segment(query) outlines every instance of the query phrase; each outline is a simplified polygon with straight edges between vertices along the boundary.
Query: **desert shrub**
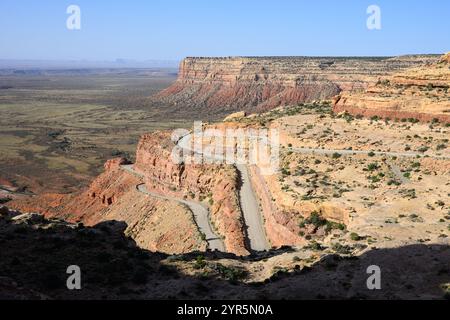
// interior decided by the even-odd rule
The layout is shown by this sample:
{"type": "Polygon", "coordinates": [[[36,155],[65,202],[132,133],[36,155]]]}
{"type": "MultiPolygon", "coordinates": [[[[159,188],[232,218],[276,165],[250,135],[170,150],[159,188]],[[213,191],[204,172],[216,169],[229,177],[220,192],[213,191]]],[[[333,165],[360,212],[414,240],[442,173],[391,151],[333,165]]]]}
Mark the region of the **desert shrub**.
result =
{"type": "Polygon", "coordinates": [[[324,247],[319,243],[315,241],[310,241],[312,242],[308,245],[304,247],[307,249],[309,249],[315,251],[320,251],[324,250],[324,247]]]}
{"type": "Polygon", "coordinates": [[[441,207],[445,206],[445,202],[441,201],[443,200],[438,200],[437,202],[436,200],[436,205],[441,207]]]}
{"type": "Polygon", "coordinates": [[[398,181],[394,179],[392,179],[388,181],[387,184],[389,186],[393,185],[397,186],[401,185],[401,182],[398,181]]]}
{"type": "Polygon", "coordinates": [[[367,168],[368,171],[372,172],[378,169],[379,169],[379,165],[376,163],[370,163],[367,168]]]}
{"type": "Polygon", "coordinates": [[[336,152],[337,153],[333,153],[332,157],[333,159],[337,159],[341,158],[342,155],[336,152]]]}
{"type": "Polygon", "coordinates": [[[225,266],[219,263],[218,263],[212,268],[214,269],[224,278],[228,280],[233,282],[244,279],[247,275],[247,271],[243,269],[233,267],[225,266]]]}
{"type": "Polygon", "coordinates": [[[423,146],[419,148],[418,151],[422,153],[426,153],[424,152],[428,151],[429,148],[427,146],[423,146]]]}
{"type": "Polygon", "coordinates": [[[322,217],[318,212],[315,211],[311,213],[311,214],[305,221],[306,224],[311,224],[315,226],[316,227],[318,227],[326,225],[327,221],[327,220],[322,217]]]}
{"type": "Polygon", "coordinates": [[[417,198],[416,194],[416,190],[414,189],[408,189],[406,190],[402,190],[401,193],[407,198],[413,199],[417,198]]]}
{"type": "Polygon", "coordinates": [[[291,175],[291,172],[286,168],[282,168],[281,171],[282,175],[287,176],[291,175]]]}
{"type": "Polygon", "coordinates": [[[328,232],[334,229],[340,230],[344,231],[346,228],[345,224],[341,223],[331,222],[333,221],[327,221],[326,226],[326,231],[328,232]]]}
{"type": "Polygon", "coordinates": [[[412,164],[411,167],[414,168],[419,168],[421,166],[420,162],[416,162],[412,164]]]}
{"type": "Polygon", "coordinates": [[[203,269],[207,264],[205,260],[205,257],[202,255],[198,255],[196,258],[196,260],[194,266],[195,269],[203,269]]]}
{"type": "Polygon", "coordinates": [[[352,252],[352,248],[351,247],[347,245],[343,245],[339,243],[335,243],[332,245],[332,249],[337,253],[342,254],[350,254],[352,252]]]}
{"type": "Polygon", "coordinates": [[[350,239],[354,241],[360,241],[361,239],[361,238],[357,233],[353,232],[350,234],[350,239]]]}
{"type": "Polygon", "coordinates": [[[420,223],[424,221],[421,217],[416,214],[411,214],[410,213],[409,218],[412,222],[415,222],[420,223]]]}
{"type": "Polygon", "coordinates": [[[376,183],[381,181],[380,177],[378,176],[369,176],[368,178],[372,183],[376,183]]]}

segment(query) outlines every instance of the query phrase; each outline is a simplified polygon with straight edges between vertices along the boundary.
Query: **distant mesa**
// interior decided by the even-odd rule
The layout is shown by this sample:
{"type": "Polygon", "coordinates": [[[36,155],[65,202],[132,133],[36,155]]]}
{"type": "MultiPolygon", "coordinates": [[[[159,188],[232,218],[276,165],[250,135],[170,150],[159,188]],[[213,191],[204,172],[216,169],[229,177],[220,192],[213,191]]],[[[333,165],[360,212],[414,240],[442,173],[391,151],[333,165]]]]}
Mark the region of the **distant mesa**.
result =
{"type": "Polygon", "coordinates": [[[153,103],[172,106],[172,111],[189,112],[200,112],[204,115],[214,114],[224,116],[233,112],[244,111],[248,113],[263,112],[281,106],[330,99],[343,91],[363,91],[376,82],[379,77],[384,76],[427,63],[435,63],[439,57],[434,55],[422,55],[418,56],[386,57],[264,57],[256,57],[196,58],[192,57],[184,59],[180,65],[178,79],[174,84],[151,98],[153,103]]]}

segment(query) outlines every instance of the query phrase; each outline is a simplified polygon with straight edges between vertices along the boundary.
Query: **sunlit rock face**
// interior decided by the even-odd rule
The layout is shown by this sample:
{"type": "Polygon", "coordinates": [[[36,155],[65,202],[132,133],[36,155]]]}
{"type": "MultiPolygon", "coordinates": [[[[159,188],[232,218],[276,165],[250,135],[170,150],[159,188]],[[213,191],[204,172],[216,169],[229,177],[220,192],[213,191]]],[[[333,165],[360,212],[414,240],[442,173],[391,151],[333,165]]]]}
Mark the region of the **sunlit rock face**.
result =
{"type": "Polygon", "coordinates": [[[154,102],[173,106],[177,109],[202,111],[204,115],[221,113],[225,114],[234,111],[261,112],[269,110],[282,105],[291,105],[318,100],[329,99],[343,91],[358,91],[366,89],[369,85],[376,82],[379,77],[424,63],[437,60],[437,56],[407,56],[395,58],[320,58],[298,57],[247,57],[213,58],[186,58],[181,62],[178,79],[175,83],[152,98],[154,102]]]}
{"type": "Polygon", "coordinates": [[[377,116],[381,118],[389,118],[393,120],[414,119],[422,122],[437,121],[444,123],[450,123],[450,80],[449,53],[439,58],[438,62],[426,64],[400,72],[390,76],[381,78],[366,90],[358,93],[352,92],[345,92],[336,98],[333,109],[337,113],[345,112],[355,115],[359,115],[367,117],[372,117],[377,116]]]}

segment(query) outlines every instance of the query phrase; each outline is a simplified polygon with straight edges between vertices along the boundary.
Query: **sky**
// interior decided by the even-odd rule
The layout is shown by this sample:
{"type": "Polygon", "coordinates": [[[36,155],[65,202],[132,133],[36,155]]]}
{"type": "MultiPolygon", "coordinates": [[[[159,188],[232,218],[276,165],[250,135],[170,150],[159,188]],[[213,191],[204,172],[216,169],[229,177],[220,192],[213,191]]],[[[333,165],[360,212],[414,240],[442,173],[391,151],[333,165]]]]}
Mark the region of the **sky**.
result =
{"type": "Polygon", "coordinates": [[[107,60],[126,59],[142,61],[152,59],[179,60],[187,56],[385,56],[422,53],[441,53],[450,51],[450,0],[314,0],[310,1],[298,0],[133,0],[122,1],[118,0],[0,0],[0,59],[67,60],[107,60]],[[68,5],[77,5],[81,11],[81,30],[69,30],[65,24],[70,15],[66,12],[68,5]],[[366,23],[368,18],[367,9],[370,5],[378,5],[381,13],[381,30],[369,30],[366,23]]]}

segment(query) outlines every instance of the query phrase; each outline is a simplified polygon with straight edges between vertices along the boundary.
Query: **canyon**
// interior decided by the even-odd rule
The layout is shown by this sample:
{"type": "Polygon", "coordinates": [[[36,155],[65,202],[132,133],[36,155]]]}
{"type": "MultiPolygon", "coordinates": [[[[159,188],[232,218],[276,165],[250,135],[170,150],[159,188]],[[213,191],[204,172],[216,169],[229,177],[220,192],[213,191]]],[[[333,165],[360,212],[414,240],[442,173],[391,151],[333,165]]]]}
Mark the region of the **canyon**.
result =
{"type": "Polygon", "coordinates": [[[282,105],[295,105],[301,103],[330,99],[343,91],[361,91],[377,81],[379,77],[404,70],[422,64],[436,61],[439,56],[429,55],[419,55],[415,56],[387,57],[382,58],[338,57],[241,57],[215,58],[185,58],[180,65],[178,79],[168,88],[158,93],[150,99],[153,104],[169,106],[171,112],[186,114],[190,112],[202,113],[203,117],[217,118],[217,115],[225,115],[235,111],[258,112],[263,112],[282,105]]]}
{"type": "MultiPolygon", "coordinates": [[[[154,131],[140,136],[133,163],[124,157],[111,158],[104,165],[103,172],[87,187],[71,193],[10,194],[13,199],[0,209],[0,226],[7,235],[18,233],[30,245],[34,234],[46,244],[48,234],[55,232],[63,239],[78,239],[86,247],[86,236],[121,262],[125,253],[138,260],[142,254],[145,261],[134,261],[132,271],[149,278],[137,286],[141,291],[125,290],[130,297],[157,297],[296,298],[300,297],[353,298],[441,298],[449,295],[450,209],[448,200],[450,168],[448,114],[449,54],[439,58],[434,56],[409,56],[389,58],[187,58],[182,62],[177,82],[151,98],[156,103],[164,103],[172,113],[180,107],[202,117],[224,113],[225,120],[203,124],[202,130],[212,129],[218,134],[202,137],[202,147],[213,145],[230,129],[275,129],[279,135],[279,167],[269,174],[262,174],[263,165],[259,163],[226,163],[205,158],[201,162],[173,161],[174,150],[185,151],[192,157],[204,154],[192,150],[191,130],[176,139],[170,130],[154,131]],[[368,292],[365,286],[366,266],[374,263],[387,270],[384,291],[368,292]],[[159,281],[159,274],[165,279],[164,290],[153,290],[153,285],[159,281]],[[19,212],[36,212],[40,214],[23,214],[19,212]]],[[[131,288],[136,288],[125,271],[120,277],[113,268],[109,272],[131,288]]],[[[33,255],[13,237],[7,236],[0,240],[18,246],[26,254],[33,255]]],[[[98,297],[100,284],[89,295],[98,297]]],[[[88,255],[99,255],[90,246],[88,255]]],[[[235,139],[227,148],[237,149],[235,139]]],[[[7,279],[0,279],[13,288],[13,283],[7,279]]],[[[117,268],[126,269],[126,264],[119,262],[117,268]]],[[[50,292],[64,298],[64,292],[50,292]]],[[[121,290],[108,293],[114,298],[121,290]]]]}
{"type": "MultiPolygon", "coordinates": [[[[291,199],[287,195],[290,188],[278,182],[285,179],[285,172],[293,172],[292,164],[299,160],[288,160],[288,168],[270,175],[261,175],[261,167],[257,165],[231,165],[220,163],[175,163],[172,158],[174,149],[177,145],[186,151],[192,151],[188,134],[176,142],[167,130],[142,135],[137,146],[134,165],[124,158],[109,159],[104,166],[104,172],[84,190],[70,194],[42,194],[35,197],[19,195],[9,204],[12,208],[26,212],[41,212],[48,218],[56,217],[91,226],[110,219],[127,222],[126,233],[145,249],[173,254],[197,250],[216,249],[239,255],[249,255],[253,250],[259,251],[290,245],[305,245],[318,228],[300,228],[298,219],[308,219],[311,215],[318,214],[331,224],[350,225],[353,208],[334,201],[309,201],[311,189],[305,195],[297,194],[305,200],[291,199]]],[[[279,107],[266,113],[248,116],[242,111],[227,117],[224,122],[216,122],[203,127],[225,134],[228,129],[269,127],[279,130],[282,146],[300,157],[330,157],[336,155],[366,157],[370,156],[404,158],[417,158],[423,151],[410,152],[388,149],[368,150],[354,138],[344,139],[336,144],[316,145],[321,139],[314,136],[307,140],[298,138],[306,129],[298,133],[305,122],[314,127],[328,117],[328,104],[314,103],[298,107],[279,107]],[[300,112],[307,121],[291,122],[295,112],[300,112]],[[294,136],[284,128],[287,124],[298,131],[294,136]],[[321,115],[320,119],[307,117],[310,112],[321,115]]],[[[353,113],[347,107],[356,96],[361,100],[386,81],[379,77],[375,84],[369,84],[377,74],[386,74],[426,59],[423,65],[387,76],[392,83],[405,81],[413,75],[415,83],[427,84],[434,79],[433,86],[441,94],[441,98],[423,94],[423,99],[440,99],[442,106],[448,104],[447,96],[441,87],[446,85],[448,80],[448,54],[439,59],[429,56],[413,56],[389,59],[356,59],[362,66],[351,60],[343,59],[319,68],[323,75],[334,76],[340,90],[347,90],[336,97],[333,105],[334,117],[342,112],[346,118],[353,113]],[[356,79],[368,71],[368,62],[377,67],[364,83],[356,79]],[[347,70],[351,64],[355,70],[360,70],[358,76],[347,70]],[[339,68],[339,72],[327,70],[334,67],[339,68]]],[[[264,65],[270,62],[270,67],[262,68],[267,72],[266,83],[276,80],[286,86],[295,84],[296,70],[291,69],[296,62],[310,67],[309,72],[313,73],[314,65],[319,61],[306,58],[260,58],[257,63],[251,58],[208,59],[204,58],[193,59],[187,58],[182,63],[179,79],[174,84],[185,83],[196,84],[198,79],[207,79],[211,83],[220,82],[232,87],[243,81],[250,81],[257,65],[264,65]]],[[[394,170],[401,181],[406,182],[398,165],[394,165],[394,170]]],[[[440,152],[434,158],[445,162],[449,158],[440,152]]],[[[207,137],[201,143],[206,145],[214,143],[214,138],[207,137]]],[[[382,117],[383,109],[373,108],[378,116],[382,117]]],[[[329,128],[337,128],[334,120],[330,120],[329,128]]],[[[446,144],[440,144],[440,150],[446,150],[446,144]]],[[[366,137],[372,136],[371,129],[366,132],[366,137]]],[[[404,96],[410,95],[411,91],[404,91],[404,96]]],[[[168,93],[163,91],[156,97],[168,93]]],[[[294,189],[303,190],[296,185],[294,189]]],[[[344,131],[341,136],[349,135],[344,131]]],[[[418,150],[425,147],[418,145],[418,150]]]]}
{"type": "Polygon", "coordinates": [[[193,250],[206,249],[206,240],[198,229],[191,210],[179,203],[188,200],[198,202],[209,209],[212,227],[222,238],[227,252],[238,254],[248,254],[245,243],[244,227],[239,207],[237,173],[233,166],[221,165],[194,165],[174,164],[171,157],[172,150],[176,145],[171,141],[169,132],[159,132],[143,135],[138,145],[133,169],[137,175],[124,168],[128,161],[120,158],[108,161],[105,165],[105,171],[83,192],[67,195],[48,194],[11,203],[14,208],[24,211],[39,211],[47,217],[60,217],[72,222],[81,222],[87,225],[94,225],[106,219],[125,221],[128,225],[127,233],[147,249],[173,253],[193,250]],[[177,202],[164,200],[159,197],[147,197],[135,187],[145,183],[146,191],[156,194],[182,199],[177,202]]]}

